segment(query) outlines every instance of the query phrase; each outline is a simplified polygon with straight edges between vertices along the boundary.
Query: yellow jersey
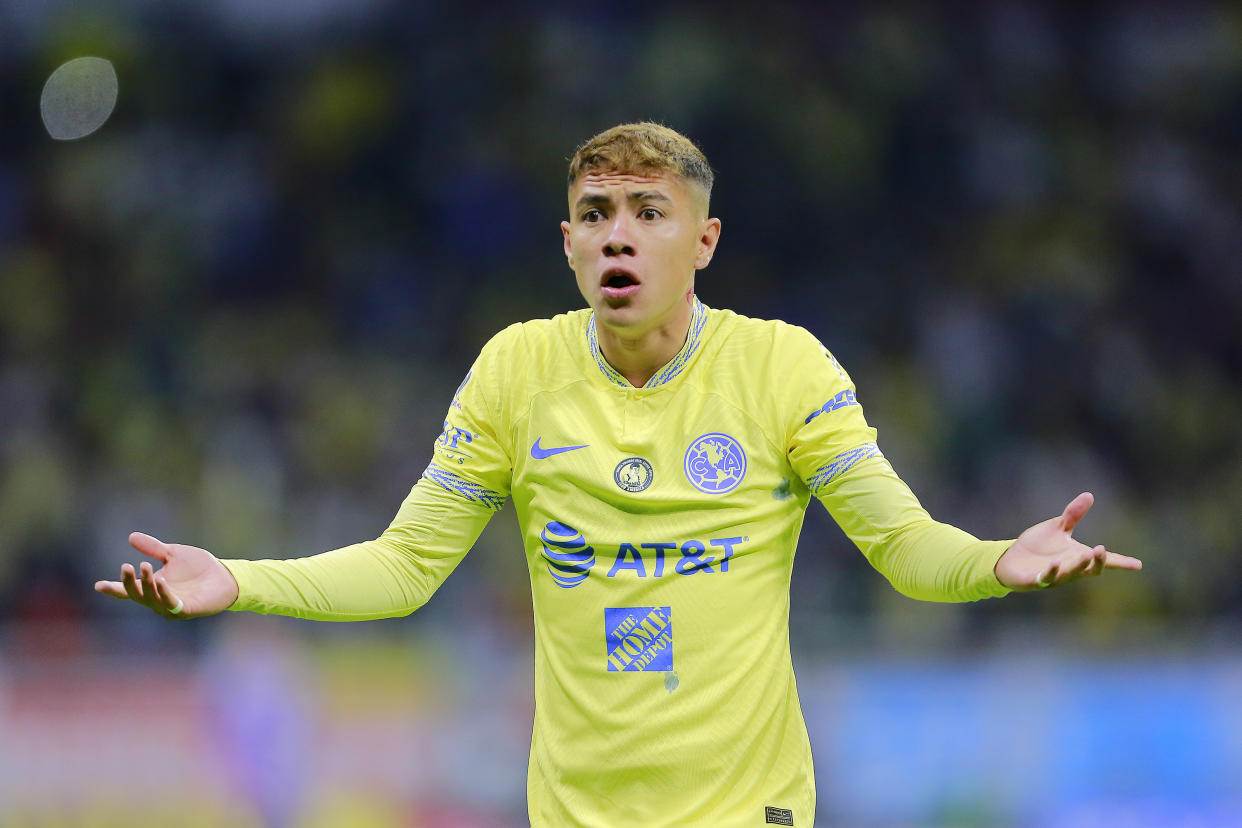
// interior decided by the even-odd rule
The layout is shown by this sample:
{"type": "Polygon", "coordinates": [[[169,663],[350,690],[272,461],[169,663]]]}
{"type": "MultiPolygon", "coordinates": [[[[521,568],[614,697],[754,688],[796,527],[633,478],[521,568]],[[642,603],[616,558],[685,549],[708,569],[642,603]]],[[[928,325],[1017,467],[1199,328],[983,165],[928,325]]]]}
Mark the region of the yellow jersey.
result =
{"type": "Polygon", "coordinates": [[[812,755],[796,689],[788,638],[789,587],[798,536],[810,497],[818,497],[873,564],[904,592],[922,599],[963,601],[1006,594],[992,569],[1010,541],[983,541],[931,519],[883,458],[846,371],[810,333],[796,326],[709,309],[696,299],[686,341],[680,352],[642,388],[633,387],[602,357],[590,309],[510,326],[486,344],[449,407],[431,462],[387,531],[375,540],[296,561],[226,561],[239,583],[238,609],[334,620],[405,615],[424,603],[472,545],[491,514],[512,496],[520,524],[533,597],[535,637],[535,715],[528,771],[528,810],[534,826],[811,826],[815,809],[812,755]]]}

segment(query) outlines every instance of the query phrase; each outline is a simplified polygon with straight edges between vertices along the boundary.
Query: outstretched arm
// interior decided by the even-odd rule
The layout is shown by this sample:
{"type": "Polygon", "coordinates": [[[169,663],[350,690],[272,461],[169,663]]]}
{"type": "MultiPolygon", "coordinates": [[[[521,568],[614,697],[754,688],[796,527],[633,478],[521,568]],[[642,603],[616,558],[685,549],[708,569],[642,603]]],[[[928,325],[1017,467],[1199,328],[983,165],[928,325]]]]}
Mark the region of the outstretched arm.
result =
{"type": "Polygon", "coordinates": [[[994,566],[1012,542],[980,540],[959,528],[933,520],[883,457],[875,457],[861,462],[817,493],[833,518],[869,561],[901,593],[921,601],[964,602],[1005,595],[1011,590],[994,575],[994,566]]]}
{"type": "Polygon", "coordinates": [[[122,565],[120,581],[98,581],[95,590],[118,598],[132,600],[166,617],[199,617],[230,609],[325,620],[360,620],[406,615],[425,603],[471,547],[499,504],[499,496],[483,501],[476,495],[464,496],[424,477],[414,486],[391,525],[379,538],[317,555],[287,560],[219,560],[205,549],[177,544],[166,544],[140,532],[130,535],[135,548],[165,565],[157,571],[146,561],[136,571],[130,563],[122,565]]]}
{"type": "Polygon", "coordinates": [[[884,458],[873,458],[857,465],[819,494],[836,521],[870,561],[903,594],[925,601],[969,601],[1003,595],[1012,590],[1030,590],[1062,585],[1088,575],[1098,575],[1106,569],[1141,569],[1140,560],[1107,551],[1103,546],[1088,547],[1071,538],[1072,530],[1094,502],[1089,492],[1074,498],[1061,515],[1030,527],[1015,541],[982,541],[957,528],[933,520],[884,458]]]}
{"type": "Polygon", "coordinates": [[[327,620],[358,620],[406,615],[425,603],[473,545],[489,519],[508,497],[513,463],[505,442],[495,436],[508,434],[506,408],[496,403],[510,383],[514,354],[524,351],[521,326],[513,325],[490,340],[457,391],[445,416],[444,430],[434,444],[432,459],[386,531],[376,539],[311,556],[286,560],[219,560],[204,549],[162,542],[138,532],[131,536],[133,546],[165,565],[159,570],[144,562],[136,572],[131,564],[123,564],[120,581],[99,581],[96,591],[136,602],[170,618],[209,615],[227,609],[327,620]]]}
{"type": "Polygon", "coordinates": [[[1108,569],[1141,570],[1142,564],[1139,559],[1110,552],[1102,545],[1088,547],[1072,538],[1074,528],[1092,506],[1095,499],[1090,492],[1082,492],[1069,503],[1061,515],[1034,525],[1023,532],[998,560],[994,569],[997,580],[1008,588],[1016,590],[1032,590],[1062,585],[1087,576],[1098,576],[1108,569]]]}
{"type": "Polygon", "coordinates": [[[1108,569],[1141,569],[1139,560],[1108,552],[1103,546],[1089,548],[1072,539],[1071,532],[1093,503],[1092,495],[1083,492],[1059,516],[1027,529],[1017,540],[987,541],[932,519],[879,451],[875,430],[866,424],[852,381],[831,354],[803,329],[789,329],[790,374],[804,378],[798,403],[785,410],[789,462],[796,473],[868,559],[902,593],[921,600],[960,602],[1004,595],[1013,590],[1037,589],[1066,583],[1108,569]]]}

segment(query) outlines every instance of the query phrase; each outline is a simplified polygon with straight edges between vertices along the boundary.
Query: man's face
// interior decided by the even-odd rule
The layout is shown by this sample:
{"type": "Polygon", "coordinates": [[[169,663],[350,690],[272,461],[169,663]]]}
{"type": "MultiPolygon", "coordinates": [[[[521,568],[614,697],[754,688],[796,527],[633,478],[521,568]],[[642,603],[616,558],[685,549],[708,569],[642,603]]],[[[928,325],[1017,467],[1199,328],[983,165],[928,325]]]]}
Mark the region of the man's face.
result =
{"type": "Polygon", "coordinates": [[[562,223],[564,249],[582,294],[595,313],[599,323],[635,337],[673,320],[688,309],[695,271],[708,265],[720,233],[720,220],[706,218],[706,196],[698,187],[673,174],[590,173],[580,177],[569,191],[570,221],[562,223]]]}

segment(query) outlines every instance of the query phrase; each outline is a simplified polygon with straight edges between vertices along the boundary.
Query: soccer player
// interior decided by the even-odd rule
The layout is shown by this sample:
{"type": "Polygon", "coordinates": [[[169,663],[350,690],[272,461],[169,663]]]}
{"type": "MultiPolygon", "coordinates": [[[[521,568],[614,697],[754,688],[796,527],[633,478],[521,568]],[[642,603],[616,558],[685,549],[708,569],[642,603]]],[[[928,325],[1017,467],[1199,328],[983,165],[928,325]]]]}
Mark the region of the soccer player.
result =
{"type": "Polygon", "coordinates": [[[1140,569],[1140,561],[1075,541],[1070,533],[1093,503],[1089,492],[1073,497],[1062,514],[1027,529],[1016,540],[984,541],[930,518],[881,453],[847,372],[804,328],[708,308],[694,295],[695,274],[711,262],[722,227],[708,212],[713,174],[703,154],[689,139],[659,124],[615,126],[582,144],[570,162],[564,251],[589,308],[507,327],[486,344],[452,400],[429,464],[386,531],[374,540],[298,560],[220,560],[205,550],[134,533],[129,543],[164,566],[124,564],[120,581],[99,581],[97,591],[138,602],[167,617],[199,617],[230,609],[326,620],[355,620],[405,615],[422,606],[468,551],[493,513],[512,495],[520,524],[534,599],[536,705],[528,773],[528,813],[533,826],[812,825],[815,809],[812,757],[796,691],[788,640],[789,586],[796,543],[808,501],[817,497],[872,564],[906,595],[927,601],[969,601],[1062,584],[1109,569],[1140,569]]]}

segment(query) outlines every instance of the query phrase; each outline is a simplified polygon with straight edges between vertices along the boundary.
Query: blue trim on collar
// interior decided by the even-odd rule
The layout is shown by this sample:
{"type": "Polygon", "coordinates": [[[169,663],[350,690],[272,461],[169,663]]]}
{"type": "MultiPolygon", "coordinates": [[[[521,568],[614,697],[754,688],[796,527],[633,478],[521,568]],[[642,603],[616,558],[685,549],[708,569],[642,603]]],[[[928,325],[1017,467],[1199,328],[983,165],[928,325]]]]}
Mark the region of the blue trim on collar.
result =
{"type": "MultiPolygon", "coordinates": [[[[682,348],[675,357],[658,371],[643,388],[652,388],[665,385],[681,373],[701,344],[701,335],[708,317],[707,307],[695,296],[693,300],[692,317],[686,341],[682,348]]],[[[598,344],[594,313],[587,325],[587,339],[590,352],[601,372],[612,383],[625,388],[633,387],[625,377],[609,364],[603,356],[598,344]]]]}
{"type": "Polygon", "coordinates": [[[605,360],[598,345],[595,329],[595,318],[593,313],[587,327],[588,347],[597,365],[606,378],[615,384],[624,387],[630,387],[630,383],[605,360]]]}

